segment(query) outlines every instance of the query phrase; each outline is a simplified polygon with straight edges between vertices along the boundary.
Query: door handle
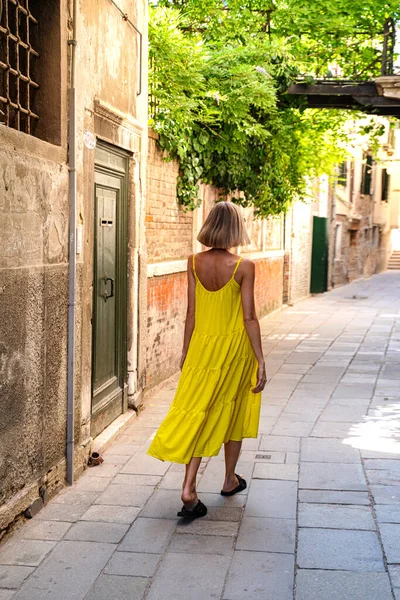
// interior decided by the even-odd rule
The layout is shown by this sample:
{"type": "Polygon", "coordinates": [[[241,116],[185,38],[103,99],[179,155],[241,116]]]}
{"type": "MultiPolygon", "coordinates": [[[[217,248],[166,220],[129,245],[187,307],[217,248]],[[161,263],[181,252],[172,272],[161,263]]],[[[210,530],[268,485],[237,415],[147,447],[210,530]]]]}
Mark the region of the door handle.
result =
{"type": "Polygon", "coordinates": [[[105,287],[103,296],[106,303],[107,299],[114,297],[114,286],[115,282],[114,278],[108,277],[103,277],[104,281],[105,287]],[[107,284],[109,280],[111,284],[110,288],[111,286],[110,294],[107,293],[107,284]]]}

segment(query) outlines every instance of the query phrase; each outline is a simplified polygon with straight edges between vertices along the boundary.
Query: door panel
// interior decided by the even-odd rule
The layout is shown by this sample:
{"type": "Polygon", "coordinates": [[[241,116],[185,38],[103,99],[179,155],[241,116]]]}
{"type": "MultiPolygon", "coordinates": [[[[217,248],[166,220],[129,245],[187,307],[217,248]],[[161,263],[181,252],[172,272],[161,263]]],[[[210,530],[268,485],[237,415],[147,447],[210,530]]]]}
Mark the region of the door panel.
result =
{"type": "Polygon", "coordinates": [[[312,256],[311,271],[311,280],[310,293],[322,293],[328,290],[328,265],[329,243],[329,238],[328,219],[321,217],[313,217],[313,224],[312,256]]]}
{"type": "Polygon", "coordinates": [[[126,298],[127,294],[127,238],[126,233],[128,158],[123,152],[105,145],[99,145],[95,151],[95,202],[93,302],[92,336],[93,340],[92,361],[92,410],[91,433],[93,437],[99,433],[117,417],[122,413],[126,404],[126,332],[127,310],[126,298]]]}
{"type": "Polygon", "coordinates": [[[97,224],[96,243],[95,301],[96,305],[95,309],[96,321],[95,325],[96,331],[94,351],[93,388],[93,405],[94,411],[103,398],[118,387],[118,372],[116,338],[116,295],[118,291],[115,287],[116,272],[117,238],[116,208],[118,199],[118,189],[107,189],[96,184],[95,192],[97,224]]]}

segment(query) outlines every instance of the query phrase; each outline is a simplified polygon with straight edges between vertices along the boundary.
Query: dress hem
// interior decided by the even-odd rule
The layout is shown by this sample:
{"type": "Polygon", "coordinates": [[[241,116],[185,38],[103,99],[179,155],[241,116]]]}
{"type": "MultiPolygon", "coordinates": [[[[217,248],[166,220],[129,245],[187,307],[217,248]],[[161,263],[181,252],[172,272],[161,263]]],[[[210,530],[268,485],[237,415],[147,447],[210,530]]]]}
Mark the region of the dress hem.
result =
{"type": "MultiPolygon", "coordinates": [[[[177,464],[188,464],[192,458],[210,458],[218,455],[221,449],[223,444],[228,442],[222,442],[221,446],[216,450],[212,453],[200,454],[195,454],[186,461],[181,459],[166,457],[162,458],[156,453],[149,450],[147,452],[148,455],[153,457],[163,462],[169,462],[177,464]]],[[[231,438],[227,441],[234,441],[241,442],[245,439],[257,439],[258,435],[248,435],[243,437],[240,439],[233,439],[231,438]]]]}

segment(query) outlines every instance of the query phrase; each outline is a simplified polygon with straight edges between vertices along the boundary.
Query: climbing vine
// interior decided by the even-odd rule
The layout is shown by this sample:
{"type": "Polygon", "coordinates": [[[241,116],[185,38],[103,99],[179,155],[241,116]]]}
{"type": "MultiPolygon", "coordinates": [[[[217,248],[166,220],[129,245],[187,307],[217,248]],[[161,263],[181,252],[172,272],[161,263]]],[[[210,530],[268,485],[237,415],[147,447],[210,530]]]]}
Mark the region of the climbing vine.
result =
{"type": "MultiPolygon", "coordinates": [[[[339,64],[343,52],[348,63],[348,71],[367,69],[372,55],[365,39],[366,50],[352,62],[347,43],[337,36],[336,45],[332,40],[332,23],[323,15],[310,17],[310,3],[300,4],[292,24],[295,34],[290,39],[284,17],[291,2],[285,2],[280,9],[268,0],[222,1],[213,0],[194,0],[171,2],[166,1],[150,7],[150,86],[152,97],[152,112],[150,124],[159,134],[159,143],[170,159],[178,159],[180,166],[177,188],[179,203],[191,210],[198,205],[198,181],[215,185],[225,195],[241,190],[238,203],[254,206],[259,216],[275,215],[285,211],[296,198],[306,198],[307,179],[322,173],[333,174],[337,163],[345,158],[347,133],[345,125],[349,115],[343,111],[305,109],[301,102],[291,99],[285,93],[291,82],[304,72],[319,77],[325,64],[328,76],[329,58],[339,64]],[[308,29],[306,34],[300,34],[302,24],[308,29]],[[307,47],[311,55],[307,60],[307,47]]],[[[368,6],[370,27],[369,35],[373,37],[378,29],[380,1],[368,6]]],[[[339,30],[341,21],[338,17],[334,22],[333,31],[339,30]]],[[[362,17],[353,9],[353,21],[362,17]]],[[[353,33],[346,27],[347,42],[353,33]]],[[[319,12],[322,6],[321,2],[315,2],[319,12]]],[[[378,130],[371,125],[375,137],[378,130]]]]}

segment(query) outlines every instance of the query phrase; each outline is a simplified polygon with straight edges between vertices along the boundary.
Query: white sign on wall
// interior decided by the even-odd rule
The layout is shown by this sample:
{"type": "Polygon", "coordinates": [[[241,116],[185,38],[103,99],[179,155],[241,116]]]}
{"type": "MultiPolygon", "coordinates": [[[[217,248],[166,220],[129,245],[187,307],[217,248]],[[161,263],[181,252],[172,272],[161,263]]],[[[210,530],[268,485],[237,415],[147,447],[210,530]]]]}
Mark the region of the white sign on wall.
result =
{"type": "Polygon", "coordinates": [[[96,146],[96,138],[94,134],[90,131],[89,132],[88,130],[84,132],[84,144],[89,150],[93,150],[96,146]]]}

